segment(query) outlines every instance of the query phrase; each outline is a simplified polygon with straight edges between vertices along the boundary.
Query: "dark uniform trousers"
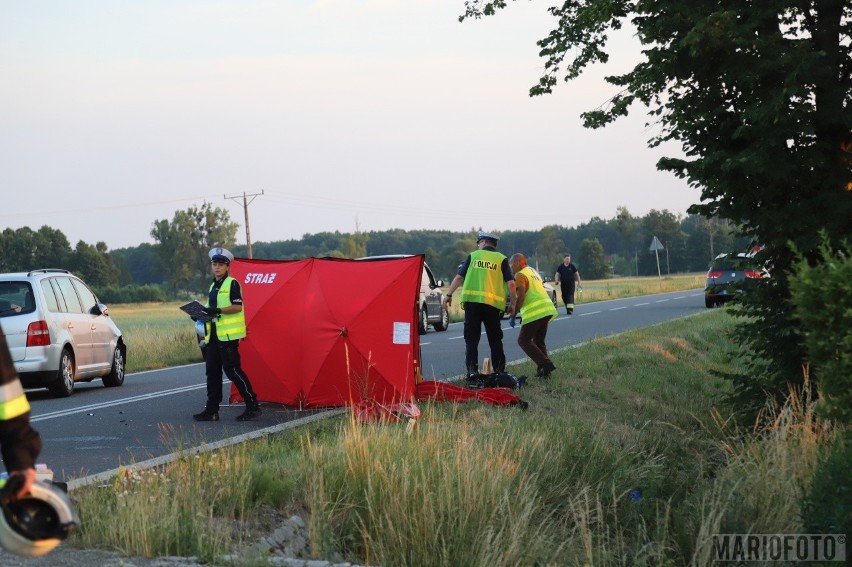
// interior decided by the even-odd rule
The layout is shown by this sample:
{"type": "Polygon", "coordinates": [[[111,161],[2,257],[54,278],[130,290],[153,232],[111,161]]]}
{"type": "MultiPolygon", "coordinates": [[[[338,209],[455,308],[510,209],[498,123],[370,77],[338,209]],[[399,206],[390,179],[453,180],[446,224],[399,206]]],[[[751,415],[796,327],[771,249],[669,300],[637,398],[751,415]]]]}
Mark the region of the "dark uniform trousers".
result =
{"type": "Polygon", "coordinates": [[[465,316],[464,321],[464,336],[466,348],[466,367],[469,374],[478,372],[478,350],[483,324],[491,352],[491,360],[494,371],[505,372],[506,360],[502,343],[503,335],[501,324],[501,311],[495,307],[483,303],[465,302],[464,307],[465,316]]]}
{"type": "Polygon", "coordinates": [[[205,348],[205,355],[207,382],[207,398],[206,412],[217,413],[223,398],[223,371],[236,386],[248,409],[258,408],[257,397],[245,373],[241,368],[240,357],[238,348],[239,340],[221,341],[214,334],[205,348]]]}

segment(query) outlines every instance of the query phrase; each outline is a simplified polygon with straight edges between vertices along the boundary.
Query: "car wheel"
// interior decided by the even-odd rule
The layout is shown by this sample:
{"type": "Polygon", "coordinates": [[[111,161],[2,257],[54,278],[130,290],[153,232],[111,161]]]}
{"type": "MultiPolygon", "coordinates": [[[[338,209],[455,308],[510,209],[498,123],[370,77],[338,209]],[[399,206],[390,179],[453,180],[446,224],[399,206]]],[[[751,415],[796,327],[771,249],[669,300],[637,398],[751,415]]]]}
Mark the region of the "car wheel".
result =
{"type": "Polygon", "coordinates": [[[117,345],[114,353],[112,367],[110,373],[102,379],[104,387],[117,387],[123,384],[125,376],[125,359],[120,345],[117,345]]]}
{"type": "Polygon", "coordinates": [[[441,313],[441,319],[439,323],[435,323],[434,327],[436,331],[446,331],[448,327],[449,323],[449,313],[448,309],[444,306],[442,306],[441,313]]]}
{"type": "Polygon", "coordinates": [[[420,311],[418,327],[418,334],[422,335],[426,334],[428,330],[428,316],[427,311],[424,306],[420,311]]]}
{"type": "Polygon", "coordinates": [[[74,387],[74,361],[70,350],[66,348],[61,352],[59,368],[57,375],[57,379],[53,385],[49,386],[50,393],[56,397],[67,397],[72,394],[74,387]]]}
{"type": "Polygon", "coordinates": [[[708,308],[712,308],[716,305],[715,301],[705,296],[705,307],[708,308]]]}

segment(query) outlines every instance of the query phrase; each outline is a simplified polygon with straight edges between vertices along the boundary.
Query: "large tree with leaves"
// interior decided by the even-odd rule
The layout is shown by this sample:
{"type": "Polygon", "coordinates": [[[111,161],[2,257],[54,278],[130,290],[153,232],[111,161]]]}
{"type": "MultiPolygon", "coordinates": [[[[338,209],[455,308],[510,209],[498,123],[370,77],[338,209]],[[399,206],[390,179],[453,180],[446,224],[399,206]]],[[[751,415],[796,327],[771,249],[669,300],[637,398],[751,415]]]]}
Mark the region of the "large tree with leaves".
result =
{"type": "MultiPolygon", "coordinates": [[[[789,302],[794,266],[791,242],[813,263],[819,263],[819,230],[826,230],[834,247],[852,232],[852,198],[850,166],[852,134],[852,4],[847,0],[567,0],[549,9],[557,26],[539,42],[546,72],[531,90],[532,95],[550,93],[560,79],[573,80],[591,63],[607,63],[609,35],[629,23],[642,46],[642,59],[630,72],[605,79],[619,90],[606,104],[582,115],[586,126],[601,127],[625,115],[636,104],[643,105],[657,133],[648,143],[653,146],[676,141],[683,155],[660,159],[657,167],[673,173],[701,190],[701,203],[693,205],[689,212],[729,218],[765,247],[762,255],[772,268],[772,283],[753,296],[745,308],[757,321],[742,328],[741,339],[765,361],[737,380],[737,390],[747,404],[760,401],[763,390],[784,394],[786,382],[800,383],[806,352],[789,302]]],[[[507,5],[506,0],[470,0],[461,19],[490,15],[507,5]]]]}
{"type": "Polygon", "coordinates": [[[155,252],[158,271],[166,276],[175,295],[181,290],[200,289],[209,275],[209,265],[208,250],[215,246],[234,247],[238,224],[230,220],[229,212],[205,202],[201,207],[192,207],[183,211],[176,211],[171,221],[163,219],[154,222],[151,235],[156,241],[155,252]]]}

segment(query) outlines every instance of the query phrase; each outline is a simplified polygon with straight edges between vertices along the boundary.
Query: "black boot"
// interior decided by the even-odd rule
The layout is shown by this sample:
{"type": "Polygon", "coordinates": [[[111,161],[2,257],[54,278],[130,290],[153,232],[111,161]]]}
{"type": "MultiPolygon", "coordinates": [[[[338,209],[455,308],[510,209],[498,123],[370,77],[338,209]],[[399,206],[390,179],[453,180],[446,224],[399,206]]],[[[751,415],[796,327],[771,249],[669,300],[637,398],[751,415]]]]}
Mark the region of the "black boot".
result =
{"type": "Polygon", "coordinates": [[[219,421],[219,416],[218,412],[210,411],[206,409],[201,412],[193,415],[193,419],[196,421],[219,421]]]}
{"type": "Polygon", "coordinates": [[[235,419],[238,421],[247,421],[255,419],[261,415],[262,413],[258,405],[251,406],[247,406],[244,412],[235,419]]]}

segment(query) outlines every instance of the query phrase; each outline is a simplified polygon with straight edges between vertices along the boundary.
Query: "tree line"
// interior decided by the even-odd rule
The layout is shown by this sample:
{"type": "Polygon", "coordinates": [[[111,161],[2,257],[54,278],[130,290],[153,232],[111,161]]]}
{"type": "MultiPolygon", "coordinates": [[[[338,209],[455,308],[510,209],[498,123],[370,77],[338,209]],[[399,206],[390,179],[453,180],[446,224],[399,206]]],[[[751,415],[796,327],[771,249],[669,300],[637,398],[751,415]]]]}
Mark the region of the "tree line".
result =
{"type": "MultiPolygon", "coordinates": [[[[235,244],[239,225],[232,221],[227,210],[205,203],[200,206],[176,211],[171,219],[159,219],[152,222],[151,234],[153,242],[109,251],[104,241],[91,245],[81,241],[73,248],[61,231],[45,226],[36,231],[26,227],[15,230],[7,229],[0,235],[0,267],[4,272],[23,271],[46,267],[67,269],[83,278],[106,302],[153,301],[193,294],[204,288],[209,277],[208,250],[214,246],[227,246],[239,257],[246,257],[246,246],[235,244]]],[[[706,270],[709,261],[718,253],[746,249],[749,243],[730,222],[653,210],[644,216],[635,216],[620,206],[612,219],[594,218],[576,227],[551,225],[535,230],[497,232],[500,236],[499,249],[508,255],[520,251],[545,275],[552,275],[564,254],[570,253],[586,279],[657,274],[656,256],[648,250],[655,235],[663,244],[660,269],[663,274],[706,270]]],[[[393,230],[346,233],[337,231],[306,234],[300,239],[252,243],[253,257],[259,259],[290,260],[312,257],[352,258],[392,254],[423,254],[438,277],[448,280],[455,274],[458,265],[476,246],[476,234],[482,229],[474,227],[467,231],[427,230],[393,230]]]]}
{"type": "MultiPolygon", "coordinates": [[[[565,253],[570,253],[586,279],[596,279],[614,276],[657,275],[656,257],[648,249],[655,235],[666,247],[661,254],[662,274],[705,271],[709,262],[717,253],[747,249],[749,239],[737,235],[736,228],[732,223],[717,219],[706,221],[696,216],[682,217],[668,211],[652,211],[645,216],[634,217],[622,206],[615,217],[605,220],[597,217],[577,227],[550,225],[537,230],[496,232],[500,235],[499,249],[507,254],[522,252],[545,275],[552,275],[565,253]]],[[[207,250],[216,245],[228,246],[239,257],[246,257],[246,246],[235,244],[237,225],[230,220],[227,211],[205,204],[200,208],[177,211],[172,221],[156,220],[152,234],[155,243],[113,251],[111,255],[127,283],[156,283],[165,286],[171,296],[183,290],[200,288],[209,277],[207,250]]],[[[252,255],[254,259],[291,260],[313,257],[352,258],[392,254],[423,254],[437,276],[447,280],[455,274],[458,265],[476,246],[476,234],[482,229],[474,227],[467,231],[427,230],[393,230],[345,233],[337,231],[306,234],[300,239],[252,243],[252,255]]]]}

